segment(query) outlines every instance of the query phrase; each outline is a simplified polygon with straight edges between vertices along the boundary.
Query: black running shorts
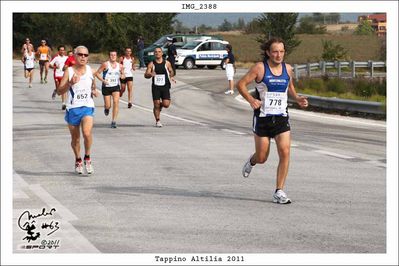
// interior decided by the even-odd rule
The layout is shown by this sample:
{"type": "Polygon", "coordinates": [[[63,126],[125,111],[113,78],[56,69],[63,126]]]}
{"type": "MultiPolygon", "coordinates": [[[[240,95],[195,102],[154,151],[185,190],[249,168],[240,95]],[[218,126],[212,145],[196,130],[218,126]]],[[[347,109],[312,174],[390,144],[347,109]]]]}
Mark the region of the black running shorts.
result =
{"type": "Polygon", "coordinates": [[[127,77],[124,79],[120,79],[120,82],[123,84],[125,84],[129,81],[133,81],[133,77],[127,77]]]}
{"type": "Polygon", "coordinates": [[[275,136],[287,131],[290,131],[290,127],[288,115],[287,117],[281,116],[271,116],[261,117],[254,115],[253,120],[253,132],[260,137],[265,137],[274,138],[275,136]]]}
{"type": "Polygon", "coordinates": [[[118,92],[120,91],[120,87],[119,85],[112,87],[107,87],[103,85],[102,88],[102,93],[105,97],[106,96],[112,95],[113,92],[118,92]]]}
{"type": "Polygon", "coordinates": [[[48,62],[50,61],[48,60],[39,60],[39,65],[44,65],[48,62]]]}
{"type": "Polygon", "coordinates": [[[170,88],[168,87],[162,87],[152,86],[152,94],[153,100],[161,100],[159,99],[166,100],[170,100],[170,88]]]}

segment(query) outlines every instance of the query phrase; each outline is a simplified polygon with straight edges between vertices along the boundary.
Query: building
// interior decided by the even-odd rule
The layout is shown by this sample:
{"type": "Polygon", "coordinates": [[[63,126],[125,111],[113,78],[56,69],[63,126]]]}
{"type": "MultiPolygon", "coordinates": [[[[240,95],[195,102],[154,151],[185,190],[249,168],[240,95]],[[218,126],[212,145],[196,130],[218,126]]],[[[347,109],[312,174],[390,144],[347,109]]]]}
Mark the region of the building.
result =
{"type": "Polygon", "coordinates": [[[386,13],[381,13],[377,14],[372,14],[358,17],[358,21],[359,23],[366,20],[370,22],[373,29],[374,29],[378,36],[386,36],[386,13]]]}

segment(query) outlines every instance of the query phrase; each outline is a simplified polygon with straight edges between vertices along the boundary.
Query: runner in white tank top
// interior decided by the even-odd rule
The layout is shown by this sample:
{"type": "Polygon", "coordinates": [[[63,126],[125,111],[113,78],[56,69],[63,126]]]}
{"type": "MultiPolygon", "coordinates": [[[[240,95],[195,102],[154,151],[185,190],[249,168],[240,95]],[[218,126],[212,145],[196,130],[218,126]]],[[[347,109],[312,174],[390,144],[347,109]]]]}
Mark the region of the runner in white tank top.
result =
{"type": "MultiPolygon", "coordinates": [[[[92,96],[92,84],[94,81],[94,77],[93,72],[90,66],[86,64],[86,70],[83,75],[79,77],[79,81],[69,87],[68,94],[67,105],[66,109],[69,111],[70,109],[82,107],[82,106],[86,107],[90,107],[95,108],[94,102],[92,96]]],[[[74,75],[77,75],[73,67],[70,67],[67,69],[70,83],[74,75]]]]}
{"type": "Polygon", "coordinates": [[[72,139],[71,144],[75,157],[75,171],[78,175],[83,173],[83,164],[80,152],[80,127],[81,129],[84,141],[85,152],[84,157],[84,163],[87,174],[93,174],[93,167],[91,161],[92,129],[94,121],[94,102],[92,97],[97,95],[93,70],[87,64],[89,54],[88,49],[84,46],[78,46],[75,50],[75,58],[76,64],[65,71],[63,77],[57,90],[58,95],[68,92],[67,111],[66,109],[65,117],[72,139]]]}
{"type": "Polygon", "coordinates": [[[120,79],[125,79],[124,68],[117,60],[117,53],[114,49],[109,52],[109,61],[104,62],[98,69],[95,74],[98,79],[102,82],[102,93],[104,97],[104,115],[108,116],[111,105],[111,95],[113,100],[112,109],[112,115],[111,128],[116,128],[116,120],[118,115],[119,109],[120,87],[120,79]]]}
{"type": "Polygon", "coordinates": [[[120,97],[122,97],[124,92],[126,89],[126,85],[127,83],[128,91],[128,108],[132,108],[133,88],[133,71],[135,71],[135,59],[132,55],[132,50],[130,47],[126,47],[128,48],[125,48],[125,55],[121,57],[120,58],[120,63],[123,65],[124,69],[125,79],[121,79],[121,86],[120,97]]]}
{"type": "Polygon", "coordinates": [[[29,78],[29,88],[32,88],[32,84],[34,69],[34,65],[36,61],[35,54],[35,53],[33,50],[33,45],[32,47],[28,46],[28,51],[25,53],[24,54],[21,60],[24,64],[24,75],[26,79],[29,78]]]}

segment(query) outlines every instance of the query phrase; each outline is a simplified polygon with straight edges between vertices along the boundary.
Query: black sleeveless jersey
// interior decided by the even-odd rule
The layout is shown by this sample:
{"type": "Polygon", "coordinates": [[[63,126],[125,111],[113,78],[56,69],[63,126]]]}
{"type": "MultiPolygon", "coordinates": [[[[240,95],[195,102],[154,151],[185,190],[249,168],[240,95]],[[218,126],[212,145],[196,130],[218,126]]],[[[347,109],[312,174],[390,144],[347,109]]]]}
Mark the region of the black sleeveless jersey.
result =
{"type": "Polygon", "coordinates": [[[156,76],[152,78],[152,86],[155,87],[161,88],[165,87],[166,88],[170,88],[171,86],[169,75],[169,71],[167,69],[166,65],[166,61],[164,58],[163,61],[161,63],[157,63],[154,59],[153,63],[155,70],[155,72],[156,76]],[[163,86],[161,85],[157,85],[155,81],[155,80],[159,74],[160,76],[164,75],[165,80],[165,84],[163,86]]]}

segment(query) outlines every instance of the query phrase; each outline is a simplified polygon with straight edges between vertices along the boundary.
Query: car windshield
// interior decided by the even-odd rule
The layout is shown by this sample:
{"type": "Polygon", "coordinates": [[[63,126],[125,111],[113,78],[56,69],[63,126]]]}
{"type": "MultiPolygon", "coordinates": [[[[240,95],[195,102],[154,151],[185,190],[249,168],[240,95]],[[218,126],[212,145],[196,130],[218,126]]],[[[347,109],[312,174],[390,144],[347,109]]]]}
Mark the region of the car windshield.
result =
{"type": "Polygon", "coordinates": [[[181,49],[184,49],[191,50],[198,46],[199,43],[200,45],[201,41],[193,41],[195,42],[190,42],[181,47],[181,49]]]}
{"type": "Polygon", "coordinates": [[[155,46],[163,46],[167,41],[167,37],[165,36],[163,36],[154,43],[155,46]]]}

